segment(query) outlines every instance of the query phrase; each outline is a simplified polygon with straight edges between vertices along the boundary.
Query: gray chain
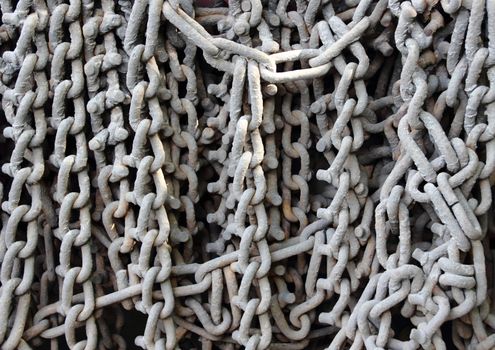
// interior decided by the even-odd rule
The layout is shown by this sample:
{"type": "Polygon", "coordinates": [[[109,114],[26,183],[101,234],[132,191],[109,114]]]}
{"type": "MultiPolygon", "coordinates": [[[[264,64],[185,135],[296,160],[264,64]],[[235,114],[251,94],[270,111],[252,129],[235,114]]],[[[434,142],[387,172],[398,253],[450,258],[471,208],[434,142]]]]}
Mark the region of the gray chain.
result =
{"type": "Polygon", "coordinates": [[[342,0],[231,0],[227,1],[157,0],[0,0],[0,94],[2,98],[0,149],[2,172],[0,176],[1,220],[0,243],[0,349],[66,348],[77,349],[148,349],[357,349],[495,349],[494,268],[492,190],[495,168],[495,0],[342,0]],[[127,335],[135,310],[147,316],[139,337],[132,339],[127,335]]]}

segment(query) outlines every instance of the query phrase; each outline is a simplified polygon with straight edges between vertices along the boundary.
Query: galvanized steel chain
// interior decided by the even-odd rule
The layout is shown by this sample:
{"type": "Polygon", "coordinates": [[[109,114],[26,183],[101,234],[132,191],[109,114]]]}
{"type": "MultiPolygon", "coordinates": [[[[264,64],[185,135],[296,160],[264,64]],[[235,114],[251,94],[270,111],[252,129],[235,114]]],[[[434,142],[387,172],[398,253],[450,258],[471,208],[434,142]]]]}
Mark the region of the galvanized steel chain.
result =
{"type": "Polygon", "coordinates": [[[49,344],[51,349],[123,349],[137,346],[143,349],[297,349],[316,348],[339,349],[492,349],[495,345],[492,189],[495,166],[495,2],[490,0],[344,0],[231,0],[227,1],[157,0],[49,0],[0,0],[0,42],[1,146],[0,317],[1,349],[31,349],[49,344]],[[136,326],[136,311],[144,315],[144,324],[136,326]],[[140,327],[137,337],[128,330],[140,327]]]}

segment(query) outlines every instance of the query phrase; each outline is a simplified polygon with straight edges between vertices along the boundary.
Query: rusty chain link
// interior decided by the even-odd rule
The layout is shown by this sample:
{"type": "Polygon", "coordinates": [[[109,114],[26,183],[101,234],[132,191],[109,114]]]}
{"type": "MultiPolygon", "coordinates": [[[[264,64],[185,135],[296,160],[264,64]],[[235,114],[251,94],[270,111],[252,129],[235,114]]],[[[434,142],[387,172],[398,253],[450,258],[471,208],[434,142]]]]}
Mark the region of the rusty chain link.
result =
{"type": "Polygon", "coordinates": [[[0,94],[2,99],[0,147],[1,170],[0,293],[0,349],[168,349],[451,349],[495,349],[494,219],[492,201],[495,166],[495,0],[234,0],[224,1],[198,0],[0,0],[0,94]],[[144,325],[134,319],[137,312],[145,315],[144,325]],[[139,327],[139,336],[129,335],[132,327],[139,327]]]}

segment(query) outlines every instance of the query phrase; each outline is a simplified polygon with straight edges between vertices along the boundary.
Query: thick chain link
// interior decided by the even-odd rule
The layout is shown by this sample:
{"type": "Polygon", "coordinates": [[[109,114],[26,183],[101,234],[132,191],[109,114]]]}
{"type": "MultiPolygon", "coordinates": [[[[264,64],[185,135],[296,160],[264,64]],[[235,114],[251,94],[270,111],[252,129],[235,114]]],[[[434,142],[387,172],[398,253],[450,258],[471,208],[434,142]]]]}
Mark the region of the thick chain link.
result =
{"type": "Polygon", "coordinates": [[[0,343],[2,349],[62,348],[81,349],[158,349],[364,349],[495,349],[492,189],[495,167],[495,0],[365,0],[361,1],[289,0],[134,0],[0,0],[0,94],[2,99],[0,149],[2,172],[0,176],[1,219],[0,244],[0,343]],[[136,325],[135,310],[145,315],[145,323],[136,325]],[[129,335],[132,327],[139,327],[139,337],[129,335]]]}

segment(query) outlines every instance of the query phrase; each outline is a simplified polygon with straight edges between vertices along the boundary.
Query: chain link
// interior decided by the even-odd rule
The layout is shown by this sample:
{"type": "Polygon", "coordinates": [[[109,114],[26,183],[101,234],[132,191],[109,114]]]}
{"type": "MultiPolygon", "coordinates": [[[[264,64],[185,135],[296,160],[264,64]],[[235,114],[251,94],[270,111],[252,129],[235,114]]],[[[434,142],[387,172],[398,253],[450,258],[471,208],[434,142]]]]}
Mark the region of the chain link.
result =
{"type": "Polygon", "coordinates": [[[421,349],[495,349],[492,188],[495,165],[495,0],[365,0],[361,1],[281,0],[134,0],[0,0],[0,94],[2,99],[0,149],[1,168],[0,293],[0,343],[2,349],[64,348],[79,349],[175,349],[421,349]],[[135,311],[145,314],[145,324],[136,326],[135,311]],[[139,327],[137,338],[128,330],[139,327]]]}

